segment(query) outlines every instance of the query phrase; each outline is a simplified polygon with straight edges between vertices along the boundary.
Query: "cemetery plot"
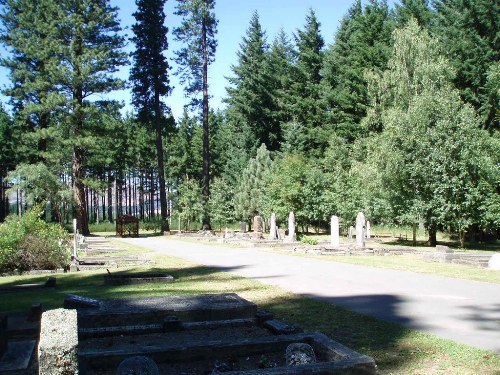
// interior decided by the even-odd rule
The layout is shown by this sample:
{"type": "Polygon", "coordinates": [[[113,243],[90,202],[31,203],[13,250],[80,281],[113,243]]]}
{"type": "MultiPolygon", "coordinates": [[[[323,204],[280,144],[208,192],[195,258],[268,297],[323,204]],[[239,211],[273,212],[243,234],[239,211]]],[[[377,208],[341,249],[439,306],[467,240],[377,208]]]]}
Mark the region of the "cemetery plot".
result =
{"type": "Polygon", "coordinates": [[[179,296],[126,299],[95,300],[69,294],[64,303],[77,309],[77,323],[73,329],[78,330],[78,359],[80,373],[91,375],[123,374],[148,368],[146,374],[187,375],[213,374],[228,371],[232,374],[248,375],[269,374],[376,374],[376,366],[373,359],[355,352],[319,333],[303,333],[300,328],[274,319],[272,314],[258,310],[256,305],[232,293],[212,295],[179,296]]]}

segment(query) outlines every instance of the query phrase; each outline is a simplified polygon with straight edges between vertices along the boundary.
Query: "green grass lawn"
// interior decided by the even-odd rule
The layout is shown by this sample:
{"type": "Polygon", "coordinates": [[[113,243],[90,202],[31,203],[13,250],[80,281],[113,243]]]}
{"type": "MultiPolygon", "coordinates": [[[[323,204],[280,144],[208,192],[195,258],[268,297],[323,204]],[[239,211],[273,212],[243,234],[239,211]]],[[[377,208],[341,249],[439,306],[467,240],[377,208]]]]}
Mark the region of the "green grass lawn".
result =
{"type": "MultiPolygon", "coordinates": [[[[158,284],[159,283],[125,286],[105,286],[102,280],[107,271],[89,271],[56,275],[58,287],[54,290],[7,293],[2,292],[0,298],[0,311],[26,311],[34,302],[41,302],[45,309],[62,306],[65,294],[72,293],[95,298],[113,298],[234,292],[255,303],[261,308],[272,311],[277,318],[302,326],[305,330],[323,332],[339,342],[374,358],[383,374],[499,374],[500,364],[500,356],[492,352],[476,349],[431,335],[407,329],[401,326],[381,321],[323,302],[302,297],[262,283],[191,263],[175,257],[154,256],[155,267],[147,269],[119,269],[126,272],[168,272],[176,278],[176,283],[158,284]]],[[[48,275],[41,276],[9,276],[0,278],[0,287],[21,283],[43,283],[48,275]]],[[[129,254],[144,254],[143,250],[128,244],[124,250],[129,254]]]]}

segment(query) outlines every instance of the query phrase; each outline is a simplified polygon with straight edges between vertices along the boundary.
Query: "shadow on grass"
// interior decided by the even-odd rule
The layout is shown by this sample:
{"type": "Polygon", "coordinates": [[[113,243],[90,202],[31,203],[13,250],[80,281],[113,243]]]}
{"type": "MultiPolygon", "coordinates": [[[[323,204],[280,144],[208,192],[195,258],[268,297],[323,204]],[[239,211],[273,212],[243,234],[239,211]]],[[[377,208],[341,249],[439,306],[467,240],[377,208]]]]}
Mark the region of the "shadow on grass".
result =
{"type": "MultiPolygon", "coordinates": [[[[173,283],[154,283],[118,286],[104,286],[105,269],[101,272],[81,272],[56,275],[58,287],[51,290],[4,294],[0,294],[0,311],[27,311],[33,303],[41,302],[45,309],[62,307],[65,295],[70,293],[98,299],[113,298],[127,298],[172,295],[190,295],[232,292],[245,296],[253,296],[252,301],[258,304],[259,308],[272,311],[277,319],[284,320],[302,327],[308,331],[318,331],[355,350],[373,356],[383,372],[409,373],[405,370],[415,361],[415,353],[423,353],[428,349],[416,340],[407,339],[416,333],[399,324],[414,326],[410,318],[399,313],[399,305],[405,301],[395,295],[369,295],[322,298],[314,295],[301,296],[288,293],[227,273],[243,267],[224,267],[182,266],[178,268],[158,267],[146,269],[152,273],[170,273],[177,281],[173,283]],[[396,324],[374,318],[375,317],[401,323],[396,324]],[[351,311],[354,309],[364,314],[351,311]]],[[[17,283],[43,282],[48,275],[21,277],[17,283]]],[[[121,270],[116,273],[129,274],[145,272],[145,268],[121,270]]],[[[471,312],[475,319],[481,319],[482,311],[476,310],[471,312]]]]}
{"type": "MultiPolygon", "coordinates": [[[[144,297],[153,295],[194,294],[217,293],[217,288],[222,287],[236,278],[226,274],[241,267],[214,267],[192,266],[193,267],[169,268],[141,268],[125,269],[113,272],[117,274],[152,273],[166,273],[174,277],[175,282],[134,284],[130,285],[104,285],[104,277],[108,274],[106,270],[53,274],[17,276],[5,278],[0,278],[0,287],[5,288],[16,285],[25,284],[44,284],[48,277],[55,277],[58,285],[54,288],[43,288],[32,290],[0,291],[0,312],[17,311],[26,311],[35,303],[42,303],[45,309],[62,307],[65,294],[77,294],[91,298],[123,298],[144,297]],[[223,285],[207,292],[207,288],[211,283],[223,285]]],[[[241,289],[236,286],[233,292],[248,290],[247,286],[241,289]]]]}

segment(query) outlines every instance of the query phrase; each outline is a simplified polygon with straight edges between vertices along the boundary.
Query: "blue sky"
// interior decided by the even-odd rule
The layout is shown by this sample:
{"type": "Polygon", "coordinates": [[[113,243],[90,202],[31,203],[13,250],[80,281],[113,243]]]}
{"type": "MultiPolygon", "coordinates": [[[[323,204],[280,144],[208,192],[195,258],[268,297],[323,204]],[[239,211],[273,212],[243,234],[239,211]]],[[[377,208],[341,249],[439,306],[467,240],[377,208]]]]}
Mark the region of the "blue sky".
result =
{"type": "MultiPolygon", "coordinates": [[[[321,23],[321,32],[327,45],[332,43],[341,18],[346,14],[353,1],[339,0],[217,0],[215,10],[216,16],[219,21],[217,38],[218,44],[215,61],[209,68],[209,92],[212,96],[210,103],[211,109],[223,108],[222,100],[226,94],[225,86],[229,85],[225,77],[232,75],[230,67],[237,63],[237,52],[248,27],[254,11],[258,12],[261,25],[266,32],[269,43],[273,40],[281,28],[291,37],[294,32],[304,27],[306,15],[311,7],[315,11],[317,17],[321,23]]],[[[182,86],[178,83],[177,78],[174,74],[169,74],[171,83],[174,87],[172,94],[163,101],[171,108],[175,118],[179,118],[183,111],[183,107],[189,100],[185,98],[182,86]]],[[[174,15],[175,0],[167,0],[165,11],[167,16],[166,23],[169,28],[168,40],[169,46],[166,56],[171,58],[179,45],[173,39],[171,32],[173,28],[179,25],[180,19],[174,15]]],[[[111,0],[112,4],[120,8],[119,15],[123,26],[131,26],[135,21],[132,15],[136,8],[135,1],[111,0]]],[[[119,94],[129,103],[130,97],[127,91],[119,94]]],[[[172,69],[176,70],[176,66],[174,62],[170,62],[172,69]]],[[[123,69],[123,74],[127,76],[127,69],[123,69]]],[[[130,28],[126,33],[132,35],[130,28]]],[[[133,48],[132,44],[127,48],[133,48]]]]}
{"type": "MultiPolygon", "coordinates": [[[[228,84],[224,77],[232,75],[230,67],[237,63],[237,51],[249,25],[250,20],[254,11],[258,12],[261,24],[267,35],[270,43],[282,27],[290,37],[299,29],[303,29],[306,15],[311,7],[315,11],[317,17],[321,24],[321,33],[327,45],[332,43],[341,19],[355,0],[217,0],[215,10],[216,16],[219,21],[217,38],[218,44],[215,62],[209,67],[209,77],[210,93],[213,97],[210,103],[211,109],[223,108],[222,100],[226,94],[225,88],[228,84]]],[[[175,117],[180,118],[184,106],[189,100],[184,97],[183,89],[175,76],[172,71],[169,76],[174,89],[171,95],[163,100],[170,106],[175,117]]],[[[136,21],[132,15],[136,8],[134,0],[111,0],[111,4],[120,8],[119,15],[122,25],[129,37],[132,33],[129,27],[136,21]]],[[[166,55],[170,60],[178,46],[174,41],[170,31],[180,23],[180,19],[173,14],[176,1],[168,0],[165,9],[167,16],[166,23],[169,29],[168,39],[169,47],[166,55]]],[[[130,94],[127,89],[110,95],[113,99],[122,100],[125,104],[124,111],[132,111],[130,104],[130,94]]],[[[6,78],[6,71],[2,68],[0,72],[0,87],[4,87],[8,82],[6,78]]],[[[121,69],[118,74],[123,79],[128,79],[128,67],[121,69]]],[[[130,52],[134,47],[130,42],[126,49],[130,52]]],[[[0,100],[5,103],[9,100],[0,96],[0,100]]],[[[175,63],[170,61],[172,69],[176,69],[175,63]]],[[[0,48],[0,54],[5,51],[0,48]]]]}

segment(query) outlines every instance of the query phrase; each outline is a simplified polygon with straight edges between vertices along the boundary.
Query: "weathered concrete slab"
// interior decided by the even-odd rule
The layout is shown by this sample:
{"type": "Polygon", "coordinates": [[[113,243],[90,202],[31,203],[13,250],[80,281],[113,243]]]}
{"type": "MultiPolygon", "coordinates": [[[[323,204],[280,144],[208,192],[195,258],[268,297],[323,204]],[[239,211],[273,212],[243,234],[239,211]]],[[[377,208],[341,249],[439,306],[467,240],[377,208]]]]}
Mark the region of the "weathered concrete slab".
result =
{"type": "Polygon", "coordinates": [[[185,296],[169,296],[127,299],[116,299],[102,300],[98,307],[78,310],[78,321],[81,328],[131,325],[135,325],[139,321],[143,324],[161,324],[166,316],[175,316],[184,321],[203,321],[245,318],[253,318],[257,310],[257,306],[233,293],[226,294],[185,296]]]}
{"type": "Polygon", "coordinates": [[[10,341],[7,348],[6,352],[0,358],[0,372],[13,371],[24,370],[28,368],[36,343],[36,340],[26,340],[24,341],[10,341]]]}

